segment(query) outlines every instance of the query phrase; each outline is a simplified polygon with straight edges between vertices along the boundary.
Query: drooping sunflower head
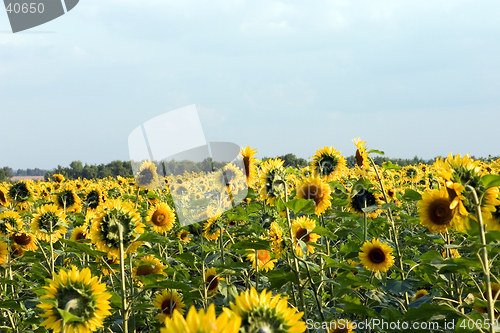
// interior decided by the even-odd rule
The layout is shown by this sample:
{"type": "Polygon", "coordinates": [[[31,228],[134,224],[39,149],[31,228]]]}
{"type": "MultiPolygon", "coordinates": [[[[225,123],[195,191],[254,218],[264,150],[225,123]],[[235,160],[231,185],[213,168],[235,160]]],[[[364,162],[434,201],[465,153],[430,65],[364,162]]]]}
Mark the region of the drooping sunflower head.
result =
{"type": "Polygon", "coordinates": [[[62,183],[65,179],[65,177],[61,174],[54,174],[53,177],[55,182],[60,183],[62,183]]]}
{"type": "Polygon", "coordinates": [[[434,164],[434,167],[438,175],[446,181],[450,181],[461,184],[464,186],[469,185],[476,188],[479,184],[481,173],[481,168],[479,165],[480,162],[474,160],[467,154],[462,158],[460,154],[454,156],[450,153],[448,157],[444,161],[438,158],[434,164]]]}
{"type": "Polygon", "coordinates": [[[341,176],[346,167],[346,162],[340,151],[338,151],[333,147],[329,147],[325,146],[317,151],[312,160],[311,165],[314,174],[320,177],[324,178],[328,181],[335,179],[341,176]]]}
{"type": "Polygon", "coordinates": [[[312,232],[316,226],[316,222],[313,220],[305,216],[302,216],[295,219],[292,224],[292,228],[293,242],[295,246],[295,249],[297,256],[302,257],[304,254],[300,241],[304,242],[307,249],[307,254],[314,253],[316,249],[311,245],[306,243],[314,243],[321,238],[318,234],[312,232]]]}
{"type": "Polygon", "coordinates": [[[459,216],[457,208],[450,208],[452,202],[449,197],[446,189],[436,190],[438,189],[422,193],[422,199],[417,203],[421,226],[422,225],[428,227],[431,232],[445,232],[450,229],[454,228],[460,231],[467,229],[463,219],[459,216]]]}
{"type": "Polygon", "coordinates": [[[366,148],[366,141],[361,141],[361,139],[360,138],[356,138],[352,140],[355,145],[356,145],[357,149],[355,155],[356,162],[357,166],[363,169],[367,170],[370,168],[368,158],[368,154],[366,148]]]}
{"type": "Polygon", "coordinates": [[[146,221],[153,226],[153,230],[157,232],[164,233],[172,229],[175,223],[176,218],[173,209],[171,209],[167,203],[162,202],[150,208],[147,213],[146,221]]]}
{"type": "Polygon", "coordinates": [[[165,322],[165,319],[171,317],[176,310],[182,316],[184,313],[185,304],[181,295],[175,290],[163,290],[163,292],[158,294],[155,298],[153,302],[154,307],[160,311],[156,317],[161,323],[165,322]]]}
{"type": "Polygon", "coordinates": [[[267,200],[267,204],[273,204],[275,199],[278,197],[283,197],[285,194],[285,183],[287,179],[286,171],[283,166],[284,161],[278,158],[274,159],[270,159],[265,161],[261,164],[261,174],[259,179],[260,195],[261,200],[267,200]]]}
{"type": "Polygon", "coordinates": [[[384,272],[388,270],[394,263],[394,256],[391,255],[393,249],[385,243],[381,243],[379,239],[374,239],[371,241],[366,241],[363,245],[359,254],[359,258],[363,266],[367,269],[371,271],[377,272],[381,271],[384,272]]]}
{"type": "Polygon", "coordinates": [[[136,175],[136,183],[138,187],[149,189],[154,189],[159,187],[159,177],[157,172],[157,168],[154,162],[150,161],[144,161],[141,165],[139,171],[136,175]]]}
{"type": "Polygon", "coordinates": [[[269,236],[271,243],[270,247],[274,254],[276,258],[276,259],[280,259],[282,257],[284,250],[283,245],[283,229],[276,222],[272,222],[270,227],[269,236]]]}
{"type": "Polygon", "coordinates": [[[48,242],[52,241],[53,243],[60,239],[65,234],[67,230],[66,225],[66,214],[59,208],[53,204],[48,205],[44,205],[38,208],[34,218],[31,223],[31,229],[36,235],[38,239],[43,240],[48,242]]]}
{"type": "Polygon", "coordinates": [[[230,303],[231,310],[223,309],[233,319],[235,315],[241,317],[241,332],[246,333],[263,332],[286,333],[303,333],[306,329],[305,322],[302,321],[303,312],[298,312],[297,309],[289,307],[287,302],[287,298],[281,298],[279,294],[273,297],[272,292],[268,292],[265,289],[259,294],[253,286],[251,290],[247,290],[239,294],[235,299],[235,303],[230,303]]]}
{"type": "Polygon", "coordinates": [[[73,187],[69,186],[63,186],[61,190],[57,193],[53,195],[53,201],[56,206],[65,212],[72,212],[77,213],[81,211],[82,205],[81,200],[75,191],[73,187]]]}
{"type": "Polygon", "coordinates": [[[313,199],[316,206],[315,210],[315,214],[320,215],[326,211],[331,205],[331,188],[325,181],[320,178],[304,178],[300,184],[297,187],[296,197],[306,199],[313,199]]]}
{"type": "Polygon", "coordinates": [[[123,242],[125,251],[129,253],[134,251],[143,243],[135,241],[144,231],[144,225],[141,221],[141,218],[138,211],[134,208],[130,204],[119,199],[106,201],[102,210],[98,212],[97,216],[93,219],[91,231],[91,238],[96,247],[100,251],[107,252],[108,256],[119,257],[120,241],[120,229],[123,236],[123,242]]]}
{"type": "Polygon", "coordinates": [[[66,330],[74,332],[92,332],[103,326],[103,319],[107,316],[112,314],[109,311],[111,307],[109,300],[111,294],[106,291],[106,284],[100,282],[97,276],[92,277],[89,267],[80,271],[73,265],[70,271],[60,270],[59,275],[53,274],[53,279],[49,281],[49,285],[44,287],[46,293],[42,298],[41,303],[37,306],[46,312],[40,316],[46,319],[40,324],[56,332],[62,332],[62,326],[63,318],[59,311],[62,310],[70,313],[75,320],[65,323],[66,330]]]}
{"type": "Polygon", "coordinates": [[[225,312],[221,313],[217,318],[215,310],[215,306],[212,302],[206,312],[203,308],[198,311],[192,305],[185,319],[179,311],[174,311],[172,317],[167,317],[165,320],[165,327],[160,328],[160,333],[180,333],[193,332],[200,333],[238,333],[240,329],[241,319],[239,316],[230,316],[225,312]]]}
{"type": "Polygon", "coordinates": [[[14,211],[2,211],[0,214],[0,236],[9,236],[13,232],[21,231],[23,224],[22,219],[18,212],[14,211]]]}

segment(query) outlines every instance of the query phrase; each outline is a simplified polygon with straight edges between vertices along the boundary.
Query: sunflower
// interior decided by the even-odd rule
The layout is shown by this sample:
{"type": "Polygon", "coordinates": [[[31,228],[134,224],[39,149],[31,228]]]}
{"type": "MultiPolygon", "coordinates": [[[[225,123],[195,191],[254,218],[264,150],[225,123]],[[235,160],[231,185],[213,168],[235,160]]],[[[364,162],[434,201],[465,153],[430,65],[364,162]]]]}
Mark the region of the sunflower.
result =
{"type": "Polygon", "coordinates": [[[256,180],[257,175],[256,168],[254,165],[255,161],[255,159],[253,156],[257,153],[257,149],[253,149],[249,146],[240,149],[240,154],[243,161],[244,169],[247,182],[248,186],[251,187],[254,183],[256,180]]]}
{"type": "MultiPolygon", "coordinates": [[[[366,188],[364,188],[357,192],[353,192],[349,197],[349,202],[348,209],[352,212],[357,214],[364,217],[364,213],[363,209],[373,206],[379,206],[380,202],[376,195],[373,192],[366,188]]],[[[367,216],[373,219],[377,217],[378,213],[378,210],[367,212],[367,216]]]]}
{"type": "Polygon", "coordinates": [[[496,230],[500,230],[500,205],[492,206],[493,209],[490,209],[490,216],[485,216],[484,221],[486,231],[496,230]]]}
{"type": "MultiPolygon", "coordinates": [[[[500,300],[500,284],[496,283],[491,283],[492,299],[496,300],[494,305],[499,306],[497,305],[500,300]]],[[[486,307],[482,307],[474,304],[473,309],[480,313],[488,313],[488,308],[486,307]]],[[[487,293],[485,290],[482,294],[482,299],[487,300],[487,293]]],[[[495,314],[495,317],[498,318],[498,312],[500,312],[496,309],[494,310],[495,314]]]]}
{"type": "Polygon", "coordinates": [[[162,293],[157,295],[153,302],[155,308],[161,311],[156,317],[161,323],[165,322],[165,319],[171,317],[174,312],[178,311],[180,315],[183,315],[185,306],[181,295],[175,290],[172,291],[168,290],[164,290],[162,293]]]}
{"type": "Polygon", "coordinates": [[[8,192],[7,188],[1,185],[0,186],[0,206],[2,206],[7,207],[9,204],[8,196],[8,192]]]}
{"type": "Polygon", "coordinates": [[[264,249],[258,250],[257,251],[257,261],[256,258],[256,251],[252,249],[248,249],[249,253],[246,256],[248,260],[252,262],[253,269],[254,268],[256,268],[256,260],[258,263],[258,268],[259,270],[263,270],[267,272],[273,269],[275,264],[278,260],[276,259],[271,259],[271,255],[269,251],[264,249]]]}
{"type": "Polygon", "coordinates": [[[230,317],[226,312],[221,313],[217,318],[214,305],[212,302],[207,310],[201,309],[197,312],[194,306],[191,307],[185,319],[179,311],[174,311],[172,317],[167,317],[165,320],[165,327],[160,328],[160,333],[238,333],[240,329],[241,319],[239,316],[234,316],[230,317]]]}
{"type": "Polygon", "coordinates": [[[269,204],[273,204],[275,199],[278,197],[283,197],[285,194],[285,183],[287,178],[285,169],[283,168],[284,161],[278,158],[274,159],[270,159],[263,162],[260,167],[261,169],[261,176],[259,177],[260,197],[261,200],[265,200],[269,204]]]}
{"type": "MultiPolygon", "coordinates": [[[[449,249],[450,254],[450,258],[461,258],[461,256],[457,249],[449,249]]],[[[442,256],[445,260],[446,259],[448,258],[448,254],[446,250],[442,252],[442,256]]]]}
{"type": "Polygon", "coordinates": [[[204,279],[208,294],[214,294],[218,292],[218,290],[219,282],[225,278],[221,278],[216,272],[216,268],[207,268],[205,272],[205,277],[204,279]]]}
{"type": "Polygon", "coordinates": [[[311,232],[316,226],[316,222],[313,220],[305,216],[302,216],[297,218],[293,221],[292,226],[293,242],[295,246],[295,251],[297,256],[302,257],[304,254],[301,246],[299,240],[305,243],[307,248],[307,254],[314,253],[316,249],[311,245],[307,243],[314,243],[322,237],[317,234],[311,232]]]}
{"type": "Polygon", "coordinates": [[[67,230],[65,225],[66,214],[59,208],[55,205],[52,204],[39,207],[31,223],[31,229],[36,235],[38,239],[43,240],[47,242],[56,242],[65,235],[67,230]]]}
{"type": "Polygon", "coordinates": [[[223,167],[219,176],[219,180],[222,186],[227,186],[232,194],[235,195],[241,190],[245,188],[245,184],[246,185],[242,170],[237,167],[234,164],[230,163],[223,167]]]}
{"type": "Polygon", "coordinates": [[[23,250],[31,251],[35,251],[37,250],[36,239],[35,235],[22,231],[18,232],[11,235],[12,239],[17,245],[21,246],[23,250]]]}
{"type": "Polygon", "coordinates": [[[467,229],[462,219],[455,209],[450,208],[451,202],[449,198],[447,190],[446,189],[436,190],[438,189],[422,193],[422,199],[417,203],[421,226],[422,225],[428,227],[431,232],[445,232],[449,229],[454,228],[460,231],[467,229]]]}
{"type": "Polygon", "coordinates": [[[271,239],[271,244],[270,246],[276,258],[279,259],[282,257],[284,250],[282,245],[283,243],[283,231],[281,227],[276,222],[272,222],[270,227],[269,236],[270,241],[271,239]]]}
{"type": "Polygon", "coordinates": [[[191,240],[190,236],[190,232],[189,231],[184,229],[179,232],[177,236],[178,236],[178,239],[184,242],[187,242],[191,240]]]}
{"type": "Polygon", "coordinates": [[[55,182],[60,183],[62,183],[65,179],[65,177],[61,174],[54,174],[53,177],[55,182]]]}
{"type": "Polygon", "coordinates": [[[87,239],[86,228],[85,224],[81,226],[75,227],[72,232],[70,238],[70,240],[77,242],[81,242],[82,240],[87,239]]]}
{"type": "Polygon", "coordinates": [[[102,206],[105,201],[105,197],[104,193],[102,189],[99,185],[93,185],[87,190],[85,198],[84,203],[88,210],[99,210],[102,206]]]}
{"type": "Polygon", "coordinates": [[[103,319],[107,316],[111,315],[110,310],[111,308],[109,300],[112,295],[106,291],[106,283],[100,283],[100,278],[92,276],[89,268],[85,268],[80,271],[73,265],[70,271],[60,270],[58,276],[53,272],[53,279],[49,281],[49,285],[44,287],[46,294],[42,297],[41,304],[36,305],[46,312],[39,317],[47,318],[40,325],[56,332],[80,332],[84,333],[96,331],[98,328],[103,327],[103,319]],[[73,315],[72,321],[65,323],[59,309],[68,312],[73,315]]]}
{"type": "Polygon", "coordinates": [[[10,255],[11,259],[20,258],[24,255],[24,251],[22,247],[22,246],[19,245],[14,243],[15,244],[11,244],[10,249],[10,255]]]}
{"type": "Polygon", "coordinates": [[[429,292],[428,291],[424,289],[420,289],[420,291],[419,289],[411,300],[412,300],[412,301],[420,298],[424,296],[429,295],[429,292]]]}
{"type": "Polygon", "coordinates": [[[118,272],[110,265],[119,265],[120,263],[119,258],[109,257],[106,256],[102,259],[96,258],[97,262],[99,262],[99,269],[102,273],[103,275],[108,276],[112,275],[112,274],[118,272]],[[102,261],[104,259],[105,263],[102,261]]]}
{"type": "Polygon", "coordinates": [[[302,321],[303,312],[298,312],[297,309],[288,307],[287,297],[281,298],[279,294],[273,297],[272,292],[267,292],[266,288],[260,294],[252,286],[251,290],[247,290],[239,294],[235,299],[235,303],[231,302],[230,305],[231,310],[224,308],[224,312],[228,314],[232,320],[236,316],[241,317],[241,333],[259,332],[296,333],[303,333],[306,329],[305,322],[302,321]]]}
{"type": "Polygon", "coordinates": [[[342,173],[346,167],[346,162],[340,151],[338,151],[333,147],[328,147],[326,146],[316,151],[316,155],[313,156],[313,161],[311,162],[311,166],[314,172],[314,174],[320,177],[325,178],[326,181],[330,181],[337,178],[342,175],[342,173]]]}
{"type": "Polygon", "coordinates": [[[9,254],[8,246],[6,242],[0,241],[0,265],[5,263],[7,261],[9,254]]]}
{"type": "Polygon", "coordinates": [[[359,254],[359,258],[361,262],[365,268],[371,271],[377,272],[381,271],[384,272],[388,270],[394,263],[394,256],[391,255],[393,249],[385,243],[381,243],[378,239],[373,239],[372,242],[366,241],[361,248],[361,252],[359,254]]]}
{"type": "Polygon", "coordinates": [[[33,187],[31,181],[19,181],[10,187],[8,194],[8,199],[14,203],[22,211],[27,210],[31,207],[32,201],[36,199],[33,187]]]}
{"type": "Polygon", "coordinates": [[[53,195],[53,201],[56,206],[61,209],[66,213],[67,212],[79,213],[82,207],[81,200],[75,192],[75,191],[70,185],[65,185],[60,192],[53,195]]]}
{"type": "Polygon", "coordinates": [[[140,276],[144,276],[152,274],[166,274],[162,271],[166,268],[162,263],[162,262],[153,255],[151,255],[141,258],[137,258],[140,262],[136,261],[136,265],[133,269],[133,276],[135,277],[140,276]]]}
{"type": "Polygon", "coordinates": [[[160,187],[159,177],[157,172],[157,168],[155,164],[151,161],[146,161],[141,164],[139,171],[135,176],[137,186],[148,189],[154,189],[160,187]]]}
{"type": "Polygon", "coordinates": [[[316,206],[315,210],[315,214],[320,215],[326,211],[331,205],[330,198],[331,200],[331,190],[329,185],[319,178],[305,178],[300,185],[297,186],[297,193],[296,197],[306,199],[313,199],[316,206]]]}
{"type": "Polygon", "coordinates": [[[174,227],[176,217],[174,211],[169,207],[167,203],[160,203],[156,205],[151,207],[147,212],[146,222],[153,225],[153,231],[166,234],[165,233],[174,227]]]}
{"type": "Polygon", "coordinates": [[[144,231],[144,224],[142,224],[139,212],[128,203],[124,202],[119,199],[109,200],[103,205],[103,209],[99,211],[97,217],[93,219],[91,231],[91,238],[97,249],[103,252],[107,252],[109,256],[118,258],[120,254],[120,240],[119,231],[122,227],[123,237],[123,245],[125,252],[130,253],[135,251],[143,243],[135,241],[144,231]]]}
{"type": "Polygon", "coordinates": [[[346,319],[338,319],[329,323],[329,327],[327,328],[326,333],[352,333],[354,328],[355,328],[355,325],[346,319]]]}
{"type": "Polygon", "coordinates": [[[365,145],[366,145],[366,141],[361,141],[361,139],[360,138],[356,138],[351,141],[356,145],[357,149],[355,155],[356,162],[357,166],[363,170],[368,171],[370,168],[369,162],[368,155],[365,145]]]}
{"type": "Polygon", "coordinates": [[[14,211],[4,211],[0,213],[0,235],[3,236],[7,236],[11,234],[14,230],[19,232],[22,228],[23,224],[21,217],[18,212],[14,211]]]}

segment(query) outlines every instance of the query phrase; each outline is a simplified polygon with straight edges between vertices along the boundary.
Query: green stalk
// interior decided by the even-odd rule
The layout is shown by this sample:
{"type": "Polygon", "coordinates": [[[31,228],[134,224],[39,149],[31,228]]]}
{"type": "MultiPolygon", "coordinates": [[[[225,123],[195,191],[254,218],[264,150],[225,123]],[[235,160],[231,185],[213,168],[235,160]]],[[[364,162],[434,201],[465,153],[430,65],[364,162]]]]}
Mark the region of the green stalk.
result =
{"type": "Polygon", "coordinates": [[[117,223],[118,227],[120,244],[120,264],[121,284],[122,304],[122,308],[123,326],[122,328],[124,333],[129,333],[128,326],[127,301],[126,299],[125,268],[124,256],[123,233],[123,225],[119,222],[117,223]]]}
{"type": "Polygon", "coordinates": [[[493,322],[494,323],[496,319],[494,313],[494,304],[491,285],[490,274],[490,270],[488,256],[488,252],[486,248],[485,228],[484,225],[481,212],[481,204],[484,194],[479,201],[475,188],[469,185],[465,185],[472,193],[474,198],[478,221],[480,234],[480,238],[482,246],[481,251],[482,264],[483,270],[485,277],[485,281],[487,297],[488,307],[488,316],[491,324],[490,327],[490,333],[495,333],[493,322]]]}

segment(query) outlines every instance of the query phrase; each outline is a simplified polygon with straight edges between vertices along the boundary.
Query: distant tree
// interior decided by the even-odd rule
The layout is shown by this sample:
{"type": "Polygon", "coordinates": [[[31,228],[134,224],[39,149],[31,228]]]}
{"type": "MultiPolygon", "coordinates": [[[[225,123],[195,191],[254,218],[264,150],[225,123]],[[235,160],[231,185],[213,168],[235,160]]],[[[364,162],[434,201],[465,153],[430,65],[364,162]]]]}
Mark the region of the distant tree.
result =
{"type": "Polygon", "coordinates": [[[98,167],[95,165],[89,165],[85,164],[82,171],[82,178],[90,179],[94,179],[98,177],[98,167]]]}
{"type": "Polygon", "coordinates": [[[68,170],[68,174],[69,174],[71,178],[75,179],[80,178],[83,170],[83,165],[81,161],[74,161],[70,163],[70,170],[68,170]]]}
{"type": "Polygon", "coordinates": [[[13,176],[13,171],[11,168],[7,167],[4,167],[0,169],[0,182],[2,182],[6,181],[11,177],[13,176]]]}

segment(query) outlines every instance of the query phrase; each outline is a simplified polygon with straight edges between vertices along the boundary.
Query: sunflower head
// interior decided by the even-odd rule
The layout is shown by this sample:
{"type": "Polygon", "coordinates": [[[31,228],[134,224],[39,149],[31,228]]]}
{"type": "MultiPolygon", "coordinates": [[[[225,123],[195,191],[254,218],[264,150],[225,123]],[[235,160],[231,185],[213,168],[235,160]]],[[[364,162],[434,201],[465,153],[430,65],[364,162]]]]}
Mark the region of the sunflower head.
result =
{"type": "Polygon", "coordinates": [[[464,231],[468,227],[464,224],[464,220],[458,213],[458,208],[452,208],[452,202],[448,196],[448,192],[446,189],[436,190],[438,189],[422,193],[422,199],[417,203],[421,226],[422,225],[428,227],[431,232],[445,232],[450,229],[454,228],[460,231],[464,231]]]}
{"type": "Polygon", "coordinates": [[[66,225],[66,214],[59,208],[53,204],[45,205],[38,208],[33,220],[32,219],[31,227],[32,231],[36,234],[38,239],[43,240],[48,242],[50,241],[55,242],[63,236],[67,232],[66,225]]]}
{"type": "Polygon", "coordinates": [[[141,258],[137,258],[136,264],[133,270],[133,275],[134,277],[150,275],[151,274],[166,274],[162,271],[167,267],[162,264],[162,262],[153,255],[151,255],[141,258]]]}
{"type": "Polygon", "coordinates": [[[68,185],[64,185],[66,186],[62,186],[61,191],[53,195],[53,201],[56,206],[65,212],[72,212],[77,213],[81,211],[82,205],[81,200],[74,190],[74,188],[68,185]]]}
{"type": "Polygon", "coordinates": [[[168,231],[174,226],[176,217],[174,211],[169,207],[167,203],[160,203],[154,206],[153,206],[148,210],[147,215],[146,221],[153,226],[153,230],[157,232],[164,233],[168,231]]]}
{"type": "Polygon", "coordinates": [[[245,174],[247,181],[248,186],[252,186],[256,179],[256,168],[254,164],[255,163],[255,159],[253,156],[257,153],[257,149],[253,149],[249,146],[240,149],[240,155],[243,161],[244,168],[245,174]]]}
{"type": "Polygon", "coordinates": [[[0,186],[0,206],[2,206],[7,207],[9,204],[8,196],[8,192],[7,188],[1,185],[0,186]]]}
{"type": "Polygon", "coordinates": [[[171,317],[173,313],[177,312],[181,315],[183,315],[185,306],[181,295],[175,290],[164,290],[163,292],[157,295],[153,302],[155,308],[161,311],[156,317],[161,323],[165,322],[165,319],[171,317]]]}
{"type": "Polygon", "coordinates": [[[35,235],[28,233],[29,232],[19,231],[21,232],[13,233],[11,237],[15,244],[21,246],[23,250],[31,251],[35,251],[37,250],[36,239],[35,235]]]}
{"type": "Polygon", "coordinates": [[[180,240],[184,242],[187,242],[191,240],[190,236],[190,232],[188,230],[182,229],[178,234],[179,241],[180,240]]]}
{"type": "Polygon", "coordinates": [[[90,210],[96,210],[100,209],[105,201],[105,196],[103,191],[101,187],[97,185],[92,185],[87,191],[85,199],[85,206],[90,210]]]}
{"type": "Polygon", "coordinates": [[[361,262],[365,268],[371,271],[377,272],[381,271],[384,272],[388,270],[394,263],[394,256],[391,255],[393,249],[385,243],[381,243],[378,238],[371,241],[366,241],[361,248],[361,252],[359,254],[359,258],[361,262]]]}
{"type": "Polygon", "coordinates": [[[46,293],[38,307],[46,312],[40,316],[46,319],[40,324],[56,332],[61,332],[63,320],[60,310],[66,311],[77,318],[73,321],[64,323],[66,330],[74,332],[92,332],[103,326],[103,319],[107,316],[112,314],[109,311],[111,307],[109,300],[111,294],[106,291],[106,285],[97,278],[92,276],[89,268],[85,268],[80,271],[73,265],[70,271],[61,270],[58,275],[53,274],[53,279],[49,281],[49,285],[44,287],[46,293]]]}
{"type": "Polygon", "coordinates": [[[338,151],[333,147],[328,147],[326,146],[316,151],[316,155],[313,156],[313,161],[311,162],[311,166],[314,174],[326,179],[328,181],[335,179],[341,176],[346,167],[346,162],[340,151],[338,151]]]}
{"type": "Polygon", "coordinates": [[[85,224],[81,226],[75,227],[72,232],[70,238],[70,240],[77,242],[81,242],[85,239],[87,239],[86,228],[85,224]]]}
{"type": "Polygon", "coordinates": [[[247,259],[252,263],[253,268],[256,268],[258,263],[258,268],[259,270],[263,270],[267,272],[273,269],[275,264],[277,261],[277,259],[273,259],[272,260],[270,251],[264,249],[258,250],[248,249],[247,259]]]}
{"type": "Polygon", "coordinates": [[[55,182],[60,183],[62,183],[65,179],[65,177],[61,174],[54,174],[53,177],[55,182]]]}
{"type": "Polygon", "coordinates": [[[20,210],[26,210],[30,208],[32,204],[31,201],[35,199],[35,194],[33,186],[30,181],[19,181],[10,187],[8,194],[9,200],[16,204],[20,210]]]}
{"type": "Polygon", "coordinates": [[[411,300],[415,300],[427,295],[429,295],[429,292],[428,291],[424,289],[419,289],[421,290],[418,290],[412,298],[411,300]]]}
{"type": "Polygon", "coordinates": [[[286,171],[283,166],[284,161],[278,158],[274,159],[270,159],[263,162],[260,167],[261,169],[261,175],[259,179],[260,192],[260,196],[261,200],[266,200],[268,204],[273,204],[275,199],[278,197],[283,197],[285,194],[285,192],[287,177],[286,171]]]}
{"type": "Polygon", "coordinates": [[[23,224],[22,219],[18,212],[14,211],[4,211],[0,213],[0,236],[7,236],[14,232],[21,231],[23,224]]]}
{"type": "Polygon", "coordinates": [[[313,220],[305,216],[302,216],[295,219],[292,224],[292,228],[293,242],[295,246],[296,255],[302,257],[304,254],[300,241],[304,242],[307,249],[307,254],[314,253],[316,249],[312,245],[307,243],[314,243],[321,238],[318,234],[312,233],[312,231],[316,226],[316,222],[313,220]]]}
{"type": "Polygon", "coordinates": [[[315,210],[315,214],[320,215],[326,211],[331,205],[331,189],[329,185],[325,181],[320,178],[304,178],[301,184],[298,185],[296,195],[297,198],[309,199],[313,199],[316,206],[315,210]]]}
{"type": "Polygon", "coordinates": [[[212,302],[206,312],[203,308],[198,311],[192,305],[185,319],[180,311],[174,311],[172,317],[165,317],[165,327],[160,328],[160,333],[184,333],[188,332],[205,333],[237,333],[240,331],[241,319],[239,316],[230,316],[225,312],[221,313],[217,318],[215,310],[215,306],[212,302]]]}
{"type": "Polygon", "coordinates": [[[136,175],[136,183],[138,187],[149,189],[153,189],[158,188],[160,184],[156,166],[154,162],[150,161],[144,161],[141,165],[139,171],[136,175]]]}
{"type": "MultiPolygon", "coordinates": [[[[377,196],[371,189],[364,188],[359,191],[353,191],[349,198],[350,199],[348,207],[350,211],[361,216],[365,215],[363,209],[370,207],[379,205],[380,201],[377,196]]],[[[378,210],[367,212],[367,216],[373,219],[378,215],[378,210]]]]}

